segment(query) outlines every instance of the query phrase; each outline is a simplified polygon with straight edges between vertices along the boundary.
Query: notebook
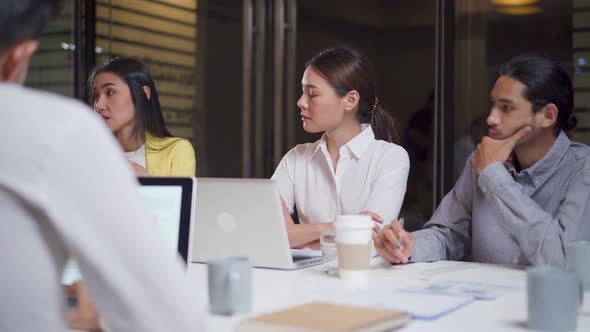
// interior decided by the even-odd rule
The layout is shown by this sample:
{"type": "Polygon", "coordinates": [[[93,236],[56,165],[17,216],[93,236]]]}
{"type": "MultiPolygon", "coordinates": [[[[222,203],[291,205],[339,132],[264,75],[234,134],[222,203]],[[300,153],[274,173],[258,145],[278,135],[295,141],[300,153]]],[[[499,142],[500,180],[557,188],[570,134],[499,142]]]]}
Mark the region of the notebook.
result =
{"type": "Polygon", "coordinates": [[[402,311],[378,309],[321,302],[311,302],[276,312],[262,315],[242,321],[237,328],[237,332],[292,331],[306,332],[319,331],[329,331],[366,332],[387,331],[404,325],[410,321],[411,317],[406,313],[402,311]]]}

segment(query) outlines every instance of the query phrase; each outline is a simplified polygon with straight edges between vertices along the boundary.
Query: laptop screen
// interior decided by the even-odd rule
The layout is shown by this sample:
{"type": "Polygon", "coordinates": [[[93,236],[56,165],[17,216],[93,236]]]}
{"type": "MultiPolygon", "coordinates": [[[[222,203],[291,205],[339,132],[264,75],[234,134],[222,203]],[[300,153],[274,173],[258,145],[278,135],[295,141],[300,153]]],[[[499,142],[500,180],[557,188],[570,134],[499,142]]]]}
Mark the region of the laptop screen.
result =
{"type": "Polygon", "coordinates": [[[161,233],[163,238],[170,249],[176,251],[179,237],[182,190],[182,187],[178,186],[140,186],[139,190],[150,210],[160,228],[161,233]]]}
{"type": "Polygon", "coordinates": [[[189,250],[189,243],[191,228],[191,213],[193,196],[193,186],[195,185],[192,178],[171,178],[145,177],[139,179],[141,185],[138,189],[152,215],[159,226],[163,238],[165,242],[171,250],[177,250],[187,263],[189,250]]]}
{"type": "MultiPolygon", "coordinates": [[[[159,226],[163,238],[165,242],[169,246],[170,250],[177,250],[186,263],[189,258],[189,254],[190,238],[192,230],[191,223],[193,197],[196,184],[193,178],[160,178],[156,177],[144,178],[139,177],[141,185],[137,187],[140,194],[144,199],[146,206],[154,217],[159,226]]],[[[82,276],[78,267],[74,260],[70,259],[65,266],[62,278],[62,284],[68,285],[77,280],[81,280],[82,276]]]]}

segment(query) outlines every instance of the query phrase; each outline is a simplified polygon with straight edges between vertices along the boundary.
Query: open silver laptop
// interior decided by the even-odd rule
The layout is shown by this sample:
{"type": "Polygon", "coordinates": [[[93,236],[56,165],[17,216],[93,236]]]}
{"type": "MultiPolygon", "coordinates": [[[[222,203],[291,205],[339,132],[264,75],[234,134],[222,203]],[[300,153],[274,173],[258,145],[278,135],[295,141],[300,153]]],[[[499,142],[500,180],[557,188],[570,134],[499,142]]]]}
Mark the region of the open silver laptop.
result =
{"type": "Polygon", "coordinates": [[[295,269],[322,263],[322,256],[309,256],[299,255],[293,256],[289,245],[285,222],[282,211],[279,193],[273,182],[267,179],[247,179],[197,178],[199,189],[197,195],[193,258],[193,262],[205,262],[211,258],[227,256],[248,256],[254,266],[259,267],[282,269],[295,269]]]}

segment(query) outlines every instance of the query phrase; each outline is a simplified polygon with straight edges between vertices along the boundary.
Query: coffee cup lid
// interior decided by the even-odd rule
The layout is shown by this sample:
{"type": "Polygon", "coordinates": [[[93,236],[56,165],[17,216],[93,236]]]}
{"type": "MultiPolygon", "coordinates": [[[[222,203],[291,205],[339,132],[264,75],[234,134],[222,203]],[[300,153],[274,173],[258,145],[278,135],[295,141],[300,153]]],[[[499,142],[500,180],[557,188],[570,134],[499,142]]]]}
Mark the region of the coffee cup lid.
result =
{"type": "Polygon", "coordinates": [[[334,224],[335,229],[360,229],[373,228],[374,224],[370,216],[366,215],[339,215],[334,224]]]}

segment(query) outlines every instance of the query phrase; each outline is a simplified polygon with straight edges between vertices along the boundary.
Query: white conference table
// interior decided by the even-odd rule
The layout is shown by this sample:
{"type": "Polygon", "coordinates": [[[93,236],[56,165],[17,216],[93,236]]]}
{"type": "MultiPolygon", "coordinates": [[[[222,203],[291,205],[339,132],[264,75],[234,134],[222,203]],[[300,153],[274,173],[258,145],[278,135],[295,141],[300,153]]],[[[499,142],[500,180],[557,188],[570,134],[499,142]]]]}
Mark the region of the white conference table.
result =
{"type": "MultiPolygon", "coordinates": [[[[400,266],[391,266],[378,257],[372,260],[368,286],[360,288],[323,272],[322,265],[299,270],[289,271],[253,268],[253,309],[251,313],[244,315],[224,316],[212,315],[208,312],[207,269],[206,264],[192,263],[190,274],[198,288],[203,290],[198,300],[205,312],[204,319],[205,331],[234,331],[241,319],[315,300],[330,301],[357,292],[381,290],[385,292],[395,289],[419,285],[438,280],[468,280],[511,285],[512,289],[493,300],[476,300],[434,320],[414,320],[396,331],[529,331],[526,326],[527,313],[526,304],[526,272],[522,269],[476,263],[454,262],[419,263],[400,266]]],[[[578,318],[578,331],[590,331],[590,293],[586,292],[584,304],[578,318]]],[[[396,301],[394,294],[390,301],[396,301]]]]}

